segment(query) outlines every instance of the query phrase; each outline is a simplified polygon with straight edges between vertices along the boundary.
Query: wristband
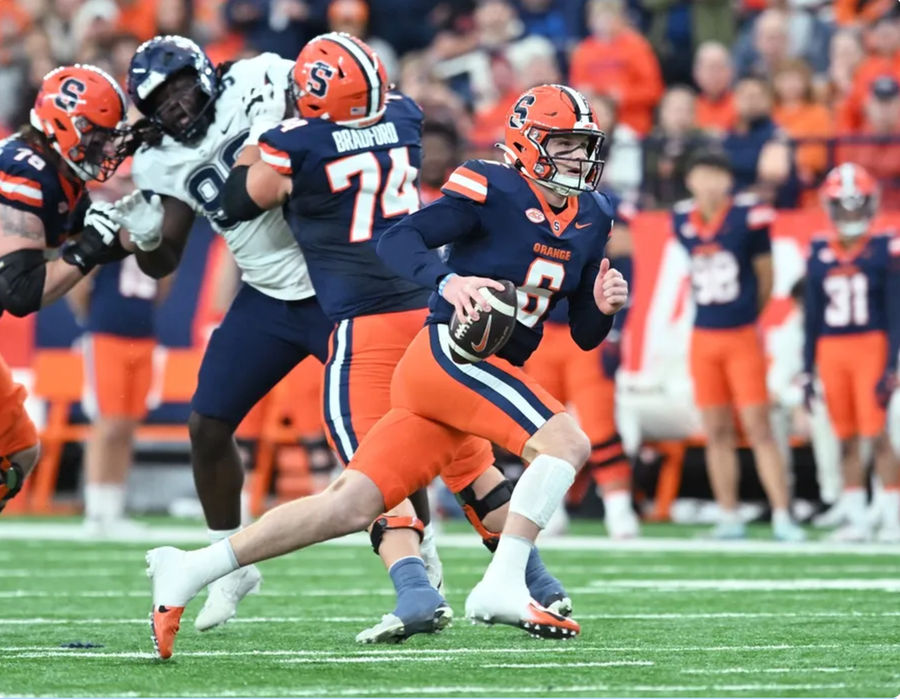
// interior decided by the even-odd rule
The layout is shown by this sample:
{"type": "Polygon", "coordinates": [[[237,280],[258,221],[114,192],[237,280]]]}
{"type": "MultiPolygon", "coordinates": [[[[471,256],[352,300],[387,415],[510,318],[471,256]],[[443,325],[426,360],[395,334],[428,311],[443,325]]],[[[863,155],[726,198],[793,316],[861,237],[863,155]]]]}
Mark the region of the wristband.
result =
{"type": "Polygon", "coordinates": [[[451,278],[458,276],[456,273],[451,272],[443,277],[439,283],[437,289],[438,294],[443,297],[443,292],[447,284],[451,278]]]}

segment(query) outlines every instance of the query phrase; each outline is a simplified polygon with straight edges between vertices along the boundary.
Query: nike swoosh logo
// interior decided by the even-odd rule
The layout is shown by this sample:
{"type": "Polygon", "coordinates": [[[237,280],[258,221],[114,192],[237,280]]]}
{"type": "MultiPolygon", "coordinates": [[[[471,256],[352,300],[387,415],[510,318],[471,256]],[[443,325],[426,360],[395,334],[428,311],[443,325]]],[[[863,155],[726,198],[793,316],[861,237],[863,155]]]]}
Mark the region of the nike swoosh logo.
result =
{"type": "Polygon", "coordinates": [[[472,346],[473,351],[477,352],[481,352],[485,350],[489,336],[492,323],[492,315],[488,315],[488,320],[483,335],[481,339],[477,344],[473,343],[472,346]]]}
{"type": "Polygon", "coordinates": [[[576,222],[575,224],[575,228],[578,229],[582,229],[592,225],[592,222],[591,222],[580,224],[576,222]]]}

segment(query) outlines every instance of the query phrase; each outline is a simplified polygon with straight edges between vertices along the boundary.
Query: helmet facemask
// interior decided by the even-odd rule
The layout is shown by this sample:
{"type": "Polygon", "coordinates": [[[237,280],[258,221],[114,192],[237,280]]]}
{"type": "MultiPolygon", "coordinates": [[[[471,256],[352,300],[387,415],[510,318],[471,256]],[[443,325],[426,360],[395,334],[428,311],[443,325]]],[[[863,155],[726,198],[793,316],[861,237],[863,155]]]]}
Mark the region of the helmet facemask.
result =
{"type": "Polygon", "coordinates": [[[605,162],[599,157],[606,135],[597,129],[580,128],[566,129],[547,129],[535,125],[527,128],[523,135],[530,141],[538,155],[534,164],[529,168],[524,165],[519,155],[503,144],[497,144],[505,152],[507,160],[527,176],[563,196],[569,196],[597,190],[605,162]],[[572,139],[582,142],[551,156],[547,147],[555,139],[572,139]],[[580,150],[585,153],[584,157],[574,157],[580,150]]]}
{"type": "Polygon", "coordinates": [[[878,194],[855,193],[840,197],[829,197],[826,202],[826,210],[831,221],[842,237],[849,238],[855,238],[864,235],[869,229],[878,207],[878,194]]]}
{"type": "Polygon", "coordinates": [[[203,137],[214,119],[214,106],[216,95],[212,85],[207,85],[202,76],[192,68],[188,68],[172,76],[152,93],[149,99],[151,106],[149,120],[178,142],[189,143],[203,137]]]}
{"type": "Polygon", "coordinates": [[[84,117],[77,117],[74,123],[80,134],[79,143],[64,156],[67,162],[82,178],[104,182],[110,178],[128,154],[130,132],[126,126],[122,125],[112,128],[98,126],[93,124],[84,117]]]}

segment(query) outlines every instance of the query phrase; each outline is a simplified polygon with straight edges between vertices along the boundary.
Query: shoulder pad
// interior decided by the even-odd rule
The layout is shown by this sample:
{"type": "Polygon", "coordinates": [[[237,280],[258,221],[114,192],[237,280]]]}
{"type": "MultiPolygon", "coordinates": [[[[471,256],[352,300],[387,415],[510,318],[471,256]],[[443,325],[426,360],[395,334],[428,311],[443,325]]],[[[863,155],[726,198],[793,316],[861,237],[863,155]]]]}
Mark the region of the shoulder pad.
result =
{"type": "Polygon", "coordinates": [[[386,104],[389,106],[393,105],[408,109],[413,113],[416,118],[422,118],[424,115],[422,108],[416,101],[404,93],[397,91],[390,91],[386,98],[386,104]]]}
{"type": "Polygon", "coordinates": [[[746,220],[748,228],[753,230],[768,227],[774,222],[776,215],[775,209],[767,204],[757,204],[748,209],[746,220]]]}
{"type": "Polygon", "coordinates": [[[259,141],[260,155],[262,160],[282,175],[292,175],[293,169],[291,153],[295,153],[303,150],[303,144],[300,136],[309,123],[306,119],[294,118],[285,121],[261,135],[259,141]]]}
{"type": "Polygon", "coordinates": [[[44,190],[56,183],[56,174],[43,157],[22,141],[14,140],[5,143],[0,151],[0,202],[23,209],[41,209],[46,204],[44,190]]]}
{"type": "Polygon", "coordinates": [[[468,160],[454,170],[441,190],[446,195],[456,198],[468,199],[480,204],[486,203],[488,189],[488,161],[476,160],[468,160]]]}

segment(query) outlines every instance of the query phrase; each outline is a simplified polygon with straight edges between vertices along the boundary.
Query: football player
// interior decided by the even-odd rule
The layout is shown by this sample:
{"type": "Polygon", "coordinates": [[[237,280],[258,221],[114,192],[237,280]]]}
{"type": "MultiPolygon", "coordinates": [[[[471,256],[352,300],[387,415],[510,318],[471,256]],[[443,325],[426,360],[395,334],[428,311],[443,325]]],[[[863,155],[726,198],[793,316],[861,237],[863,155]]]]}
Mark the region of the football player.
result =
{"type": "MultiPolygon", "coordinates": [[[[125,102],[123,93],[113,78],[95,66],[77,65],[57,68],[44,77],[26,128],[0,142],[0,310],[22,318],[64,295],[97,265],[128,256],[118,237],[118,226],[108,217],[109,205],[91,205],[84,188],[87,181],[106,181],[126,156],[131,142],[124,122],[125,102]],[[59,247],[59,255],[49,252],[59,247]]],[[[0,356],[0,511],[21,488],[25,476],[38,460],[38,435],[24,408],[25,388],[14,383],[8,367],[0,356]]]]}
{"type": "Polygon", "coordinates": [[[690,349],[690,362],[695,401],[700,410],[706,441],[706,462],[713,493],[721,511],[721,519],[712,532],[716,538],[743,538],[746,529],[738,511],[738,469],[736,435],[731,412],[736,408],[753,453],[759,475],[772,508],[773,535],[778,540],[799,541],[805,534],[791,519],[787,473],[771,429],[764,350],[756,325],[758,315],[769,299],[773,276],[769,227],[775,211],[746,193],[732,197],[733,177],[727,155],[711,149],[696,153],[687,165],[686,183],[693,199],[676,204],[673,211],[673,232],[690,257],[690,274],[696,311],[690,349]]]}
{"type": "Polygon", "coordinates": [[[813,394],[813,371],[817,372],[823,387],[826,406],[841,448],[844,491],[833,511],[825,514],[845,525],[834,533],[833,538],[844,541],[865,541],[871,536],[866,507],[864,469],[860,454],[861,440],[873,440],[876,468],[884,489],[879,505],[880,541],[900,542],[900,490],[896,459],[885,428],[885,409],[896,385],[897,356],[900,345],[900,241],[891,233],[874,230],[872,224],[878,210],[879,195],[877,183],[863,167],[846,162],[829,172],[821,189],[821,197],[833,230],[812,240],[808,259],[804,309],[805,329],[804,362],[807,403],[813,394]]]}
{"type": "MultiPolygon", "coordinates": [[[[149,551],[147,558],[154,591],[154,612],[177,619],[186,604],[205,583],[238,567],[367,527],[372,518],[435,478],[472,434],[493,441],[530,462],[512,494],[502,535],[486,574],[467,600],[467,615],[478,620],[516,625],[543,636],[558,638],[577,634],[578,624],[537,604],[529,593],[525,574],[535,537],[558,506],[590,452],[590,442],[563,407],[519,368],[539,343],[544,316],[561,297],[569,297],[571,333],[582,350],[596,347],[611,327],[613,314],[627,302],[627,284],[602,255],[613,215],[608,200],[594,193],[603,163],[596,158],[603,138],[585,97],[568,87],[548,85],[535,88],[521,96],[510,115],[505,141],[508,165],[472,160],[454,171],[444,188],[445,197],[403,219],[380,238],[377,254],[393,269],[415,282],[433,289],[427,326],[420,330],[393,373],[390,410],[362,440],[348,468],[326,492],[283,505],[228,540],[191,553],[168,547],[149,551]],[[518,324],[498,356],[469,365],[457,364],[450,358],[448,321],[453,313],[473,318],[476,306],[486,310],[479,288],[501,286],[492,279],[512,279],[519,287],[518,324]],[[446,262],[432,249],[451,243],[446,262]]],[[[402,123],[391,129],[363,129],[350,135],[326,132],[333,143],[399,142],[402,123]]],[[[384,107],[373,95],[357,118],[374,117],[384,107]]],[[[160,651],[171,652],[176,624],[168,624],[166,638],[157,638],[160,651]]],[[[386,179],[402,189],[403,172],[386,179]]],[[[298,167],[302,162],[280,156],[285,167],[298,167]]],[[[325,129],[319,120],[294,127],[325,129]]],[[[393,121],[390,102],[386,104],[385,121],[393,121]]],[[[392,160],[405,164],[404,156],[394,154],[392,160]]]]}
{"type": "MultiPolygon", "coordinates": [[[[402,217],[418,209],[417,175],[420,164],[422,113],[412,100],[398,93],[388,93],[384,69],[375,53],[363,42],[347,35],[331,33],[316,38],[299,53],[294,75],[300,119],[288,121],[261,137],[260,162],[250,165],[239,164],[228,179],[226,206],[238,219],[257,215],[262,208],[287,206],[287,218],[305,254],[322,307],[337,324],[326,369],[324,412],[330,440],[346,465],[372,426],[389,410],[391,378],[396,364],[425,321],[429,289],[399,277],[378,258],[375,247],[382,234],[402,217]]],[[[442,475],[490,550],[495,547],[512,488],[494,465],[491,445],[482,439],[468,438],[442,475]]],[[[357,636],[360,641],[394,640],[448,621],[450,613],[443,600],[427,587],[420,560],[409,552],[417,537],[414,533],[406,549],[392,553],[391,576],[397,589],[411,591],[381,623],[357,636]]],[[[559,581],[547,573],[536,550],[529,557],[529,584],[540,602],[568,613],[570,604],[559,581]]],[[[383,532],[405,528],[422,535],[410,509],[377,520],[371,531],[373,547],[378,551],[383,532]]]]}

